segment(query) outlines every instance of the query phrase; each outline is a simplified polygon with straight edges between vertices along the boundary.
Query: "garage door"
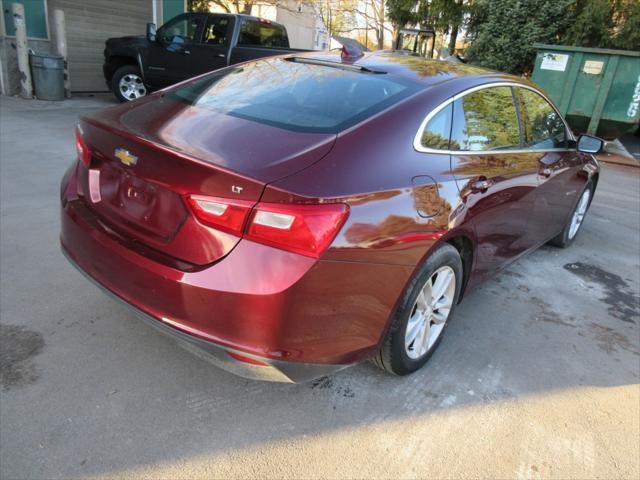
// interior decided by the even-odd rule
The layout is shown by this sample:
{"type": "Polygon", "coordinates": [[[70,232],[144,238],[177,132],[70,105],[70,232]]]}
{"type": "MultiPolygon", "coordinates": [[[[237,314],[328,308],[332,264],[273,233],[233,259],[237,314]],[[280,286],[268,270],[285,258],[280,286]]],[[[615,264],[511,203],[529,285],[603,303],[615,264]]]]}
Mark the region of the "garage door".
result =
{"type": "Polygon", "coordinates": [[[50,24],[53,25],[53,10],[59,8],[65,12],[67,35],[69,68],[71,83],[71,90],[78,92],[103,91],[107,90],[102,71],[104,45],[107,38],[131,35],[145,35],[146,23],[152,21],[152,0],[132,0],[124,1],[102,0],[48,0],[48,7],[50,18],[50,24]]]}

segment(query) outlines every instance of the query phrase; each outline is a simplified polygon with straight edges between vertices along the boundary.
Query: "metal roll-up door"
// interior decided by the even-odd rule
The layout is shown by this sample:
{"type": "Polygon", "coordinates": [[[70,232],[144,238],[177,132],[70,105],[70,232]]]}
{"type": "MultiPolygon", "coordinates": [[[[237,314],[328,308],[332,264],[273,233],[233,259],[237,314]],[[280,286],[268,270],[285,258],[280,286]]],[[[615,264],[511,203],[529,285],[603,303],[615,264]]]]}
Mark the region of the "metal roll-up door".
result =
{"type": "Polygon", "coordinates": [[[102,70],[104,58],[103,54],[106,38],[134,35],[145,35],[146,23],[152,21],[152,0],[48,0],[49,15],[52,20],[54,9],[62,9],[65,14],[67,34],[69,72],[71,81],[71,90],[77,92],[108,91],[103,75],[102,70]]]}

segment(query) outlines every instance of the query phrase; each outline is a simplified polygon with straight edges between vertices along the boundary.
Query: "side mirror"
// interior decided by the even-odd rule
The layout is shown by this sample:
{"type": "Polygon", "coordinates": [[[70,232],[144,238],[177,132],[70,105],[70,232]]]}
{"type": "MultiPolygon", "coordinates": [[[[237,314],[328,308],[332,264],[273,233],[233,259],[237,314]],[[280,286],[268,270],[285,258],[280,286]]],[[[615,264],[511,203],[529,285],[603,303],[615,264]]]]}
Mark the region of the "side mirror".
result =
{"type": "Polygon", "coordinates": [[[577,142],[577,150],[584,153],[596,154],[603,150],[604,144],[604,140],[590,135],[580,135],[577,142]]]}
{"type": "Polygon", "coordinates": [[[147,39],[151,42],[155,42],[156,40],[156,27],[155,23],[147,23],[146,28],[146,35],[147,39]]]}

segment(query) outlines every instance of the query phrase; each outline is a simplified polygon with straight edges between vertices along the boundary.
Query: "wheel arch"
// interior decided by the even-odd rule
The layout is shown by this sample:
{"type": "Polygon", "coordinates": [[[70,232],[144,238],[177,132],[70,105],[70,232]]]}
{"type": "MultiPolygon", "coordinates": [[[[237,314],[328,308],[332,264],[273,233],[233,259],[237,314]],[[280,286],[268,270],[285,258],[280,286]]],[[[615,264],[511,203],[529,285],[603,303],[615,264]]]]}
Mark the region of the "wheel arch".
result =
{"type": "Polygon", "coordinates": [[[454,247],[458,252],[461,258],[463,267],[463,280],[458,300],[458,304],[462,300],[472,272],[475,253],[474,250],[474,245],[471,239],[466,235],[460,234],[446,239],[445,242],[454,247]]]}
{"type": "Polygon", "coordinates": [[[114,55],[109,58],[108,65],[105,69],[105,78],[107,82],[111,83],[113,76],[118,69],[126,65],[130,65],[139,66],[139,62],[136,58],[127,56],[122,56],[114,55]]]}

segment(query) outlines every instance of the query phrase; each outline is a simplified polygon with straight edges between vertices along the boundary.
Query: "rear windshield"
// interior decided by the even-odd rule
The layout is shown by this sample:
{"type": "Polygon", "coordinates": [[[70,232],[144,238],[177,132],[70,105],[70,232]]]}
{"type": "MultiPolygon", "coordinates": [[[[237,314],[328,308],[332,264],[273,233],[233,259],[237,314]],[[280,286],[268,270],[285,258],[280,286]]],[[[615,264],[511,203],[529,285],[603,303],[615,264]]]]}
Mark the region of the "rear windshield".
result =
{"type": "Polygon", "coordinates": [[[168,93],[169,98],[221,113],[294,131],[318,133],[337,133],[405,98],[420,88],[418,84],[383,74],[369,73],[319,65],[289,61],[280,58],[255,62],[204,77],[168,93]]]}

